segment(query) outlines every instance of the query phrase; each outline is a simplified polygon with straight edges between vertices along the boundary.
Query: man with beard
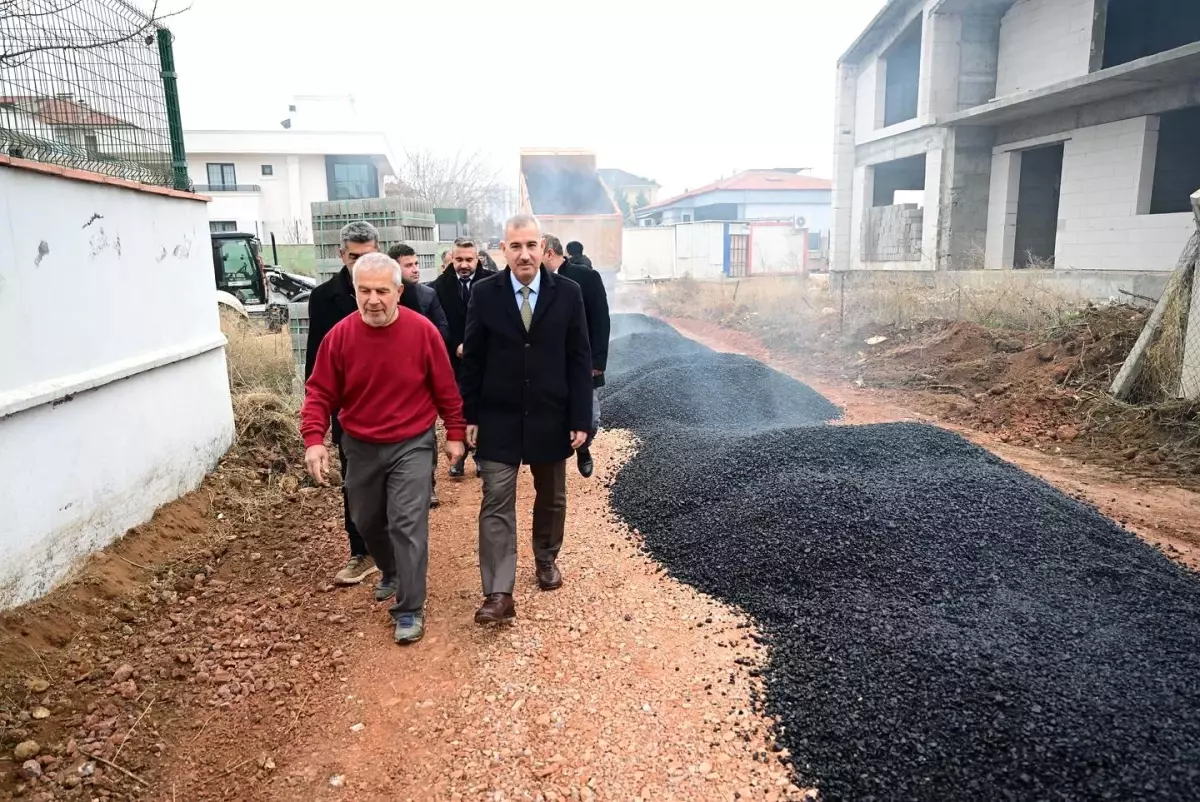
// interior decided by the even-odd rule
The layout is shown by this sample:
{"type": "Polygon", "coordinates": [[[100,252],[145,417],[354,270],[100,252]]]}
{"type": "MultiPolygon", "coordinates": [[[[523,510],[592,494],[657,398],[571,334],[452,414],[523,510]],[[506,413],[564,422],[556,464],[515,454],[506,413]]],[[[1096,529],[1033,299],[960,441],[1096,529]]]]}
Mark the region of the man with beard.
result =
{"type": "MultiPolygon", "coordinates": [[[[340,233],[341,244],[339,254],[344,266],[332,279],[319,285],[312,291],[309,301],[309,329],[306,350],[305,381],[311,377],[321,345],[325,337],[341,320],[357,311],[357,302],[351,272],[357,260],[366,254],[378,252],[378,233],[374,226],[364,221],[355,221],[343,227],[340,233]]],[[[377,569],[364,541],[351,518],[350,509],[343,484],[344,527],[349,540],[350,560],[334,577],[333,584],[345,586],[358,584],[377,569]]],[[[339,451],[341,471],[344,481],[346,475],[348,458],[341,446],[342,429],[337,416],[338,409],[332,409],[332,438],[339,451]]],[[[376,598],[382,602],[391,595],[382,583],[376,589],[376,598]]]]}
{"type": "MultiPolygon", "coordinates": [[[[454,241],[451,265],[431,284],[437,295],[448,322],[447,344],[452,364],[461,390],[463,365],[463,348],[468,304],[475,286],[484,279],[497,273],[484,268],[480,263],[478,247],[471,238],[463,237],[454,241]]],[[[450,477],[464,476],[465,454],[462,459],[450,467],[450,477]]],[[[480,474],[479,464],[476,459],[476,474],[480,474]]]]}
{"type": "Polygon", "coordinates": [[[566,458],[586,441],[592,415],[592,361],[582,292],[574,281],[556,276],[542,266],[545,245],[537,218],[520,214],[507,221],[503,248],[509,268],[480,282],[474,289],[466,321],[461,383],[467,442],[475,447],[484,482],[479,524],[479,555],[484,601],[474,617],[479,625],[508,621],[516,617],[513,600],[517,563],[516,496],[520,464],[529,464],[535,488],[532,529],[537,581],[542,591],[560,588],[563,579],[556,563],[563,540],[566,516],[566,458]]]}
{"type": "Polygon", "coordinates": [[[586,311],[592,359],[593,404],[592,409],[592,420],[588,438],[584,445],[576,451],[577,466],[581,476],[590,477],[594,470],[594,462],[590,450],[590,446],[598,430],[600,414],[598,388],[604,385],[604,378],[610,334],[610,318],[607,295],[601,275],[581,261],[569,261],[565,259],[561,239],[551,234],[544,236],[545,248],[543,263],[548,269],[579,284],[582,292],[586,311]]]}
{"type": "MultiPolygon", "coordinates": [[[[420,283],[420,270],[419,257],[412,247],[402,242],[389,248],[387,255],[398,263],[402,272],[404,291],[400,298],[400,305],[422,314],[437,328],[444,341],[449,337],[448,323],[437,294],[433,289],[420,283]]],[[[438,451],[434,448],[432,459],[433,480],[429,506],[434,509],[440,505],[436,490],[436,471],[438,460],[438,451]]]]}
{"type": "Polygon", "coordinates": [[[352,514],[396,599],[391,609],[397,644],[415,643],[424,635],[428,557],[429,477],[430,452],[438,447],[433,426],[440,414],[446,425],[446,453],[456,461],[463,451],[464,425],[461,402],[440,334],[424,316],[399,306],[400,295],[405,291],[399,265],[385,254],[371,253],[357,261],[351,274],[359,314],[346,316],[327,334],[306,387],[300,426],[306,448],[305,463],[314,480],[323,485],[330,460],[323,442],[334,410],[343,429],[341,448],[351,457],[344,485],[352,514]]]}

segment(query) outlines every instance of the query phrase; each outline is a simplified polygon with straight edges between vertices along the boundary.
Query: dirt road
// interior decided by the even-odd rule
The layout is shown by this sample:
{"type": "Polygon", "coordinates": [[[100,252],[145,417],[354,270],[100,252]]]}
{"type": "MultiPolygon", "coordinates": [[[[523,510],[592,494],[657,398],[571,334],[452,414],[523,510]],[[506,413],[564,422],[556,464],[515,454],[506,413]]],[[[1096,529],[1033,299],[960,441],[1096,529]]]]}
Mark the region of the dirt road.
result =
{"type": "Polygon", "coordinates": [[[859,424],[895,421],[925,421],[950,429],[1058,488],[1067,494],[1086,501],[1189,567],[1200,570],[1200,493],[1151,479],[1127,476],[1111,468],[1091,464],[1044,451],[1005,442],[999,435],[982,432],[933,415],[922,414],[905,406],[905,393],[864,387],[812,376],[798,360],[773,352],[752,335],[691,319],[670,319],[671,324],[686,335],[714,349],[751,356],[806,383],[843,408],[846,413],[843,423],[859,424]]]}
{"type": "MultiPolygon", "coordinates": [[[[5,637],[30,644],[26,653],[6,650],[3,687],[5,716],[2,798],[60,799],[110,798],[280,800],[798,799],[752,696],[761,655],[746,621],[664,576],[640,552],[636,538],[611,518],[605,486],[628,447],[618,434],[606,434],[597,442],[597,478],[571,476],[567,547],[561,560],[567,584],[554,594],[537,591],[527,542],[522,543],[516,626],[481,631],[471,620],[480,599],[476,551],[477,479],[438,482],[443,506],[432,514],[428,636],[404,650],[392,644],[386,606],[369,601],[369,587],[332,590],[325,583],[346,555],[337,490],[297,490],[251,509],[234,489],[255,480],[255,471],[232,458],[200,491],[168,507],[64,588],[0,621],[5,637]],[[16,742],[36,741],[40,777],[30,779],[12,755],[16,742]],[[186,557],[198,539],[206,544],[202,553],[186,557]]],[[[518,508],[528,522],[532,483],[523,475],[518,508]]]]}

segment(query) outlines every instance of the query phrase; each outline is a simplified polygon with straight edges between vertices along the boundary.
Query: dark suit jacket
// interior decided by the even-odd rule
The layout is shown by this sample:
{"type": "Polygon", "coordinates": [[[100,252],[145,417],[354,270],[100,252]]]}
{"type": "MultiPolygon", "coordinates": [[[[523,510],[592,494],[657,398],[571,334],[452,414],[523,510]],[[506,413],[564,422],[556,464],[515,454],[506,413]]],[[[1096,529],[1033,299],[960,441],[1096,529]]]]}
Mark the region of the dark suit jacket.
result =
{"type": "MultiPolygon", "coordinates": [[[[305,381],[309,378],[312,372],[320,345],[330,330],[344,318],[357,311],[357,303],[349,269],[343,267],[341,271],[332,278],[313,289],[309,299],[309,328],[306,346],[305,381]]],[[[332,431],[334,443],[340,442],[342,430],[337,418],[337,410],[333,410],[332,431]]]]}
{"type": "Polygon", "coordinates": [[[449,335],[449,324],[437,293],[432,287],[417,283],[405,286],[405,293],[411,291],[415,294],[418,305],[418,311],[433,323],[441,335],[444,341],[448,341],[449,335]]]}
{"type": "MultiPolygon", "coordinates": [[[[558,275],[566,277],[580,285],[586,311],[593,370],[605,371],[610,335],[610,316],[607,296],[602,277],[597,271],[578,262],[566,262],[559,267],[558,275]]],[[[593,387],[603,386],[605,377],[601,374],[593,377],[593,387]]]]}
{"type": "Polygon", "coordinates": [[[479,425],[477,458],[508,464],[557,462],[571,456],[570,432],[590,430],[592,406],[591,355],[582,292],[576,283],[541,268],[541,283],[530,330],[524,331],[509,269],[484,280],[473,288],[466,323],[461,387],[467,424],[479,425]]]}
{"type": "MultiPolygon", "coordinates": [[[[446,268],[440,276],[429,284],[435,291],[447,321],[448,334],[446,340],[451,359],[456,375],[461,377],[462,362],[456,355],[457,348],[464,341],[467,310],[461,299],[459,278],[451,265],[446,268]]],[[[497,274],[479,265],[472,286],[472,293],[483,279],[497,274]]]]}

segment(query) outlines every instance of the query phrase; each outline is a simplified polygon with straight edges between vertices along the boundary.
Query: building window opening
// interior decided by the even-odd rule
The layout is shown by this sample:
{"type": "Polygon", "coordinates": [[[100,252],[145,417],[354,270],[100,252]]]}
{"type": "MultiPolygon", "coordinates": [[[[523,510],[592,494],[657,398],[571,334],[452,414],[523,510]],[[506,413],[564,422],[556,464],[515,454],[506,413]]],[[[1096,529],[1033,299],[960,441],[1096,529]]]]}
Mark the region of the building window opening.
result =
{"type": "Polygon", "coordinates": [[[1194,0],[1109,0],[1104,35],[1102,68],[1113,67],[1200,41],[1200,4],[1194,0]]]}
{"type": "Polygon", "coordinates": [[[889,206],[914,202],[923,195],[925,187],[926,154],[914,156],[879,164],[873,166],[873,190],[872,207],[889,206]]]}
{"type": "Polygon", "coordinates": [[[891,46],[884,54],[881,60],[884,66],[884,127],[917,118],[922,40],[922,19],[918,18],[891,46]]]}
{"type": "Polygon", "coordinates": [[[1200,107],[1192,107],[1162,114],[1159,119],[1159,133],[1154,168],[1150,207],[1150,214],[1192,213],[1190,196],[1200,188],[1200,107]]]}
{"type": "Polygon", "coordinates": [[[1015,238],[1014,268],[1053,268],[1056,247],[1060,193],[1065,148],[1063,142],[1055,145],[1025,151],[1021,154],[1015,238]]]}

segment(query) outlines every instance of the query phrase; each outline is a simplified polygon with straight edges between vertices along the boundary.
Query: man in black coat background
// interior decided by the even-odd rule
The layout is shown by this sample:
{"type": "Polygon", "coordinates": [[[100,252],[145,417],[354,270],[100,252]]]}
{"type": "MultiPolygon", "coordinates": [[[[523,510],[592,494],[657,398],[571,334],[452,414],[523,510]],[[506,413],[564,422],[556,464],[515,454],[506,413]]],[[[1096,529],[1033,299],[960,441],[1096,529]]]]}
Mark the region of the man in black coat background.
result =
{"type": "MultiPolygon", "coordinates": [[[[364,221],[356,221],[344,226],[340,233],[341,245],[338,252],[344,266],[333,278],[313,289],[308,302],[309,328],[306,348],[305,381],[309,378],[313,370],[320,345],[331,329],[344,318],[358,311],[355,291],[352,278],[352,269],[358,258],[366,254],[378,252],[378,233],[374,226],[364,221]]],[[[349,542],[350,560],[334,577],[334,585],[356,585],[376,570],[376,565],[351,518],[343,483],[344,524],[349,542]]],[[[332,418],[332,438],[339,451],[342,479],[346,477],[347,459],[341,445],[342,430],[335,409],[332,418]]]]}
{"type": "MultiPolygon", "coordinates": [[[[564,256],[564,250],[560,239],[552,234],[546,234],[543,264],[551,271],[568,278],[580,285],[586,312],[592,358],[593,403],[591,424],[588,440],[576,453],[578,470],[585,477],[590,477],[594,470],[594,462],[590,452],[590,446],[599,428],[600,409],[597,388],[603,386],[611,329],[608,299],[601,275],[590,266],[590,259],[585,265],[581,244],[579,248],[579,260],[567,260],[564,256]]],[[[576,241],[570,245],[580,245],[576,241]]]]}
{"type": "MultiPolygon", "coordinates": [[[[421,314],[432,322],[442,336],[443,342],[449,338],[448,322],[436,292],[432,288],[420,283],[420,270],[419,257],[412,247],[404,243],[399,243],[389,247],[388,256],[397,262],[401,268],[403,289],[399,301],[399,305],[421,314]]],[[[432,458],[432,489],[430,497],[430,508],[437,508],[440,504],[436,490],[436,472],[438,461],[438,449],[434,447],[432,458]]]]}
{"type": "MultiPolygon", "coordinates": [[[[455,239],[450,264],[439,277],[429,284],[436,293],[448,323],[447,343],[453,368],[461,390],[463,370],[463,351],[468,303],[475,286],[484,279],[497,273],[482,266],[477,245],[471,238],[463,237],[455,239]]],[[[463,460],[450,467],[450,475],[456,477],[464,475],[465,453],[463,460]]],[[[479,470],[477,458],[477,475],[479,470]]]]}
{"type": "Polygon", "coordinates": [[[510,620],[516,615],[513,600],[517,563],[516,498],[518,472],[522,463],[529,464],[535,487],[532,528],[537,580],[541,590],[560,588],[563,579],[556,563],[563,539],[566,515],[566,459],[586,441],[592,417],[592,359],[582,292],[578,284],[542,268],[545,245],[537,218],[520,214],[506,222],[504,249],[509,268],[480,282],[472,291],[466,320],[461,385],[469,444],[475,444],[484,482],[479,524],[479,560],[485,601],[474,617],[480,625],[510,620]]]}

